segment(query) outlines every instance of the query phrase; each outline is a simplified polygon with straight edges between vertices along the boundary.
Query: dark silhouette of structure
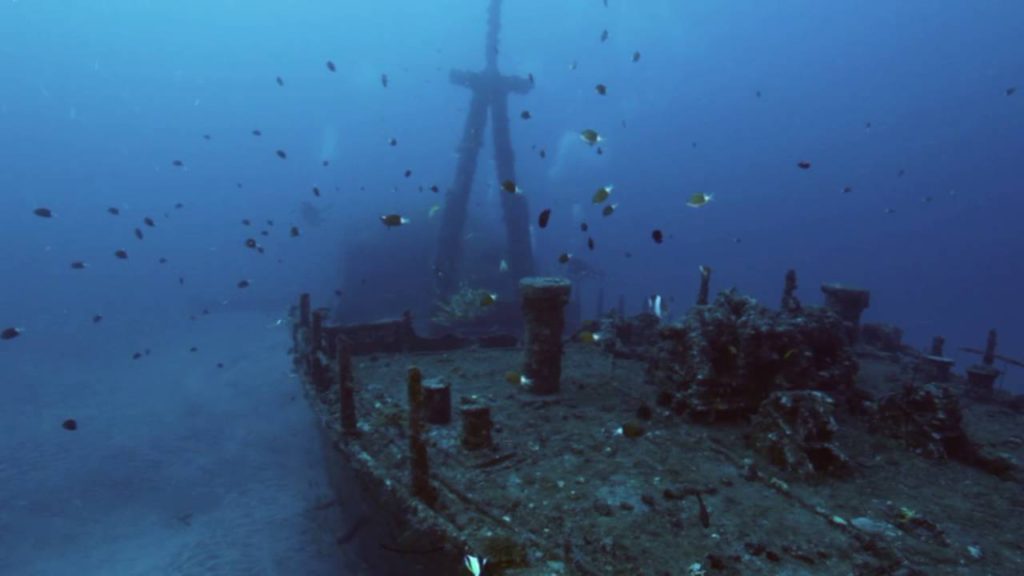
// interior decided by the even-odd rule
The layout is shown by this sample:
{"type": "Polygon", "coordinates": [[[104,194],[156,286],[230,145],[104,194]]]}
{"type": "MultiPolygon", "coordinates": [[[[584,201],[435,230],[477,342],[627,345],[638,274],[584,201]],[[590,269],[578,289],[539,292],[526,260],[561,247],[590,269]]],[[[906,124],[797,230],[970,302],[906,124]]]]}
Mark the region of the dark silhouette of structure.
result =
{"type": "MultiPolygon", "coordinates": [[[[507,101],[509,93],[525,94],[533,87],[530,79],[502,75],[498,69],[500,20],[502,0],[491,0],[488,12],[488,27],[485,46],[486,68],[480,72],[453,70],[450,74],[450,82],[469,88],[473,93],[460,144],[457,151],[458,160],[453,184],[447,191],[440,227],[440,235],[434,269],[439,299],[447,298],[458,290],[460,275],[459,265],[463,256],[463,239],[468,210],[468,204],[489,111],[491,118],[496,169],[499,182],[515,182],[515,157],[511,142],[507,101]]],[[[524,195],[502,192],[501,199],[507,240],[508,274],[510,281],[518,282],[520,278],[533,274],[534,264],[530,241],[528,204],[524,195]]]]}

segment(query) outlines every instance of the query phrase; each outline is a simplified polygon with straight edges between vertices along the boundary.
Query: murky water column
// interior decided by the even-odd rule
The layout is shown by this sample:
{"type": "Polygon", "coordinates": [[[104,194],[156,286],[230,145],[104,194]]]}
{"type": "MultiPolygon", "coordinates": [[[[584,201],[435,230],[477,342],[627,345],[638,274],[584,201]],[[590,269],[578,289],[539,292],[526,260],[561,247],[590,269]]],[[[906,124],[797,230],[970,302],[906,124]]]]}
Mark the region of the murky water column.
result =
{"type": "Polygon", "coordinates": [[[572,284],[569,280],[561,278],[527,277],[520,280],[520,291],[526,328],[524,365],[522,372],[527,380],[530,391],[537,394],[554,394],[559,391],[561,374],[562,344],[562,335],[565,324],[564,309],[570,298],[572,284]]]}

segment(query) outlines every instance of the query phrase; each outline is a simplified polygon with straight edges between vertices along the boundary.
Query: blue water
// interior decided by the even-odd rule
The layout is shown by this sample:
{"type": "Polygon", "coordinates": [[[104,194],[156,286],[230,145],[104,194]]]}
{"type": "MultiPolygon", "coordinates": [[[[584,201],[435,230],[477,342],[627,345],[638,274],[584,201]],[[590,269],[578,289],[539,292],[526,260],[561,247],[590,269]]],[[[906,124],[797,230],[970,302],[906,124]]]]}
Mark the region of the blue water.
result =
{"type": "MultiPolygon", "coordinates": [[[[470,0],[303,2],[203,0],[4,0],[0,5],[0,275],[0,328],[18,327],[22,335],[0,342],[0,421],[5,421],[0,472],[0,509],[0,567],[5,574],[65,574],[54,555],[90,574],[190,573],[181,562],[145,570],[114,553],[81,561],[100,530],[84,519],[107,515],[105,546],[131,541],[108,511],[146,507],[165,454],[156,438],[171,441],[182,455],[235,448],[235,442],[206,440],[211,421],[245,426],[247,411],[269,411],[261,425],[295,426],[305,411],[287,398],[297,387],[288,374],[286,336],[273,328],[301,290],[362,320],[430,306],[433,253],[445,190],[451,183],[469,92],[448,82],[448,70],[482,68],[485,3],[470,0]],[[282,355],[253,374],[256,393],[230,387],[256,348],[282,355]],[[115,437],[152,464],[120,472],[115,437]],[[387,230],[378,219],[387,212],[407,216],[410,224],[387,230]],[[98,453],[107,455],[106,465],[76,477],[98,453]],[[59,428],[71,416],[83,420],[74,434],[59,428]],[[192,415],[151,419],[148,410],[192,415]],[[208,420],[189,411],[194,404],[209,407],[208,420]],[[244,247],[247,237],[257,240],[264,254],[244,247]],[[54,211],[50,220],[32,214],[41,206],[54,211]],[[117,490],[127,490],[129,504],[118,506],[117,490]]],[[[532,230],[539,273],[559,274],[562,251],[605,271],[606,303],[622,295],[633,312],[650,293],[664,294],[677,318],[695,298],[699,264],[712,267],[714,289],[734,287],[775,306],[787,268],[798,270],[804,303],[818,303],[823,281],[870,288],[873,300],[864,320],[900,325],[906,343],[919,349],[941,334],[950,349],[982,346],[988,329],[998,329],[1000,353],[1024,357],[1022,248],[1024,125],[1024,4],[1012,1],[943,2],[687,1],[518,0],[505,6],[500,63],[503,73],[536,78],[532,92],[509,98],[518,178],[534,222],[541,209],[552,209],[551,226],[532,230]],[[616,213],[605,218],[589,199],[597,187],[613,183],[616,213]],[[602,133],[602,156],[577,137],[587,127],[602,133]],[[684,205],[695,191],[713,195],[699,210],[684,205]],[[664,230],[664,244],[651,241],[653,229],[664,230]]],[[[480,157],[466,241],[480,258],[469,265],[496,270],[502,257],[497,182],[488,144],[480,157]]],[[[249,475],[243,474],[194,501],[132,517],[133,534],[164,525],[194,508],[217,509],[249,475]]],[[[274,478],[268,485],[302,485],[320,478],[316,455],[286,450],[304,472],[274,478]]],[[[183,464],[163,498],[173,502],[200,483],[183,464]]],[[[299,515],[323,488],[302,488],[281,508],[299,515]]],[[[254,469],[273,468],[279,453],[254,443],[254,469]]],[[[159,550],[171,558],[191,542],[187,532],[159,550]]],[[[293,560],[307,551],[298,545],[275,555],[293,560]]],[[[1022,378],[1011,369],[1002,384],[1020,389],[1022,378]]],[[[238,467],[209,472],[222,480],[238,467]]],[[[960,368],[975,358],[957,353],[960,368]]],[[[287,529],[308,530],[306,518],[287,529]]]]}

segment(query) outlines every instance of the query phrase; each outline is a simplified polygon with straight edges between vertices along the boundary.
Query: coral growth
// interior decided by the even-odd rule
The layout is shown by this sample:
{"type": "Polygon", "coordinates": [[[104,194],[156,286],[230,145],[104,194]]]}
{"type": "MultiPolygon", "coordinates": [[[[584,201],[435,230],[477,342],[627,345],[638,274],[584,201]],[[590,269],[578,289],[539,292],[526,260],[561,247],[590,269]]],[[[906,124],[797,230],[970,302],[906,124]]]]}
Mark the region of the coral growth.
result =
{"type": "Polygon", "coordinates": [[[438,302],[436,312],[432,319],[437,324],[447,326],[473,322],[492,313],[495,300],[494,294],[486,290],[478,288],[473,288],[463,283],[458,291],[451,296],[447,302],[438,302]]]}
{"type": "Polygon", "coordinates": [[[827,308],[805,307],[798,313],[782,313],[768,309],[752,298],[728,290],[719,294],[712,305],[692,309],[682,323],[661,328],[662,342],[649,367],[649,376],[663,391],[673,395],[676,410],[704,420],[737,418],[753,414],[772,391],[810,389],[837,392],[848,390],[853,386],[858,366],[849,346],[841,320],[827,308]]]}

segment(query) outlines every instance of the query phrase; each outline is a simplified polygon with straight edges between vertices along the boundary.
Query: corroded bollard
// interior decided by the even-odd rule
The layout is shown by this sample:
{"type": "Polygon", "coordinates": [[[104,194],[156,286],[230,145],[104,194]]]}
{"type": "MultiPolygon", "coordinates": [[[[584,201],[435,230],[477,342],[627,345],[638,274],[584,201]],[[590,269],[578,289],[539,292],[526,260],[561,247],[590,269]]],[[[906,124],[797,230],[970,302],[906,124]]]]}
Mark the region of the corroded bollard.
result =
{"type": "Polygon", "coordinates": [[[983,364],[987,366],[991,366],[994,364],[997,341],[997,333],[995,329],[991,329],[988,333],[985,351],[983,357],[983,364]]]}
{"type": "Polygon", "coordinates": [[[425,419],[428,423],[442,425],[450,423],[451,419],[451,387],[450,383],[441,378],[433,378],[423,382],[425,419]]]}
{"type": "Polygon", "coordinates": [[[520,289],[522,300],[522,307],[526,323],[525,357],[522,371],[531,392],[539,394],[553,394],[558,392],[560,384],[562,351],[562,335],[565,323],[564,308],[568,302],[571,292],[571,282],[565,279],[559,278],[527,277],[520,280],[520,289]]]}
{"type": "Polygon", "coordinates": [[[418,368],[410,367],[408,371],[408,382],[410,455],[411,473],[411,488],[414,495],[430,507],[437,501],[437,494],[429,482],[429,464],[426,444],[423,437],[424,425],[422,416],[423,408],[422,374],[418,368]]]}
{"type": "Polygon", "coordinates": [[[860,319],[864,309],[869,307],[871,293],[867,290],[842,286],[837,284],[822,284],[821,289],[825,296],[825,305],[836,313],[847,325],[847,331],[850,342],[857,342],[860,328],[860,319]]]}
{"type": "Polygon", "coordinates": [[[710,288],[710,279],[712,271],[710,267],[702,265],[699,266],[700,278],[700,286],[697,301],[697,306],[703,306],[708,305],[710,288]]]}
{"type": "Polygon", "coordinates": [[[313,312],[309,340],[308,358],[309,374],[316,390],[321,393],[326,392],[330,386],[327,366],[321,358],[321,353],[323,345],[323,327],[327,314],[327,309],[318,309],[313,312]]]}
{"type": "Polygon", "coordinates": [[[936,382],[948,382],[951,377],[951,371],[955,363],[955,359],[944,357],[944,349],[945,339],[941,336],[935,336],[932,341],[929,354],[923,357],[923,362],[926,369],[926,376],[930,379],[936,382]]]}
{"type": "Polygon", "coordinates": [[[788,312],[797,312],[801,310],[801,304],[795,293],[798,287],[796,273],[794,269],[789,269],[785,276],[784,291],[781,303],[781,310],[788,312]]]}
{"type": "Polygon", "coordinates": [[[994,391],[996,381],[1001,372],[992,366],[981,364],[971,366],[966,369],[967,381],[967,390],[970,395],[981,397],[988,397],[992,395],[994,391]]]}
{"type": "Polygon", "coordinates": [[[310,327],[310,320],[311,302],[309,293],[302,293],[300,296],[300,307],[299,324],[303,327],[310,327]]]}
{"type": "Polygon", "coordinates": [[[493,428],[493,424],[489,407],[476,404],[471,404],[461,408],[462,426],[461,442],[464,448],[471,450],[490,448],[493,444],[491,432],[493,428]]]}
{"type": "Polygon", "coordinates": [[[339,336],[336,340],[337,369],[338,373],[340,413],[342,432],[349,436],[358,436],[358,425],[354,395],[354,382],[350,343],[345,337],[339,336]]]}
{"type": "Polygon", "coordinates": [[[934,355],[927,355],[923,357],[924,366],[928,369],[926,374],[930,380],[937,382],[948,382],[951,377],[951,371],[955,363],[955,359],[934,355]]]}

